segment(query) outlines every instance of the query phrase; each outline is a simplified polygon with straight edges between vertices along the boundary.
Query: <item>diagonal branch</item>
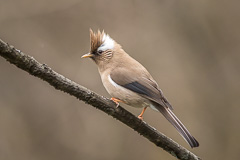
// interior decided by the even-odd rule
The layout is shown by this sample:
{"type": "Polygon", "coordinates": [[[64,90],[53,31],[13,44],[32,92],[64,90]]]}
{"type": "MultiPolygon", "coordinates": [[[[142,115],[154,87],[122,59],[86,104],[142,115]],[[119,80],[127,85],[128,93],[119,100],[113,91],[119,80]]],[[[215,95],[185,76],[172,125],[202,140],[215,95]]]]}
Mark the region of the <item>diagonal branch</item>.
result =
{"type": "Polygon", "coordinates": [[[89,104],[115,118],[128,126],[133,129],[153,143],[159,147],[163,148],[166,151],[177,158],[183,160],[198,160],[201,159],[163,134],[159,132],[154,128],[149,125],[145,122],[140,120],[132,114],[120,106],[116,109],[116,104],[109,99],[99,95],[88,89],[82,86],[59,74],[46,65],[40,63],[30,56],[26,55],[22,52],[9,45],[0,39],[0,55],[8,61],[13,64],[32,75],[42,79],[47,82],[58,90],[60,90],[69,94],[84,102],[89,104]]]}

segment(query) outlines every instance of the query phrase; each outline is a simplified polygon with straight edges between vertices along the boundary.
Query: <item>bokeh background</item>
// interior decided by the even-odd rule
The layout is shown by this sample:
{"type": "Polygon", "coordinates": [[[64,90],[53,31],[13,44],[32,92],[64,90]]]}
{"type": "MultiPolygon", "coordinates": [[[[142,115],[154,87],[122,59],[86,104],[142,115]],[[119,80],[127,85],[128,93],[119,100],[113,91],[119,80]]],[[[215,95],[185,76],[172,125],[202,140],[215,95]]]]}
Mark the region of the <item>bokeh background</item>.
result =
{"type": "MultiPolygon", "coordinates": [[[[89,27],[94,30],[103,29],[114,39],[123,46],[124,50],[144,65],[150,72],[174,107],[174,111],[200,143],[200,148],[191,149],[172,126],[165,120],[161,114],[149,109],[144,115],[145,121],[204,159],[223,159],[240,160],[240,138],[240,59],[240,1],[234,0],[227,1],[207,0],[198,1],[184,0],[157,0],[147,1],[125,0],[120,1],[102,0],[87,1],[75,0],[44,0],[40,1],[26,0],[0,0],[0,38],[41,62],[46,64],[61,74],[102,95],[110,97],[103,87],[95,64],[90,60],[80,59],[81,55],[89,51],[89,27]]],[[[0,160],[27,160],[63,160],[67,159],[76,160],[82,159],[87,160],[99,160],[146,159],[155,160],[162,159],[173,160],[173,157],[118,121],[96,109],[66,94],[56,90],[38,78],[34,77],[10,64],[0,57],[0,160]]],[[[138,115],[142,110],[124,106],[128,110],[138,115]]]]}

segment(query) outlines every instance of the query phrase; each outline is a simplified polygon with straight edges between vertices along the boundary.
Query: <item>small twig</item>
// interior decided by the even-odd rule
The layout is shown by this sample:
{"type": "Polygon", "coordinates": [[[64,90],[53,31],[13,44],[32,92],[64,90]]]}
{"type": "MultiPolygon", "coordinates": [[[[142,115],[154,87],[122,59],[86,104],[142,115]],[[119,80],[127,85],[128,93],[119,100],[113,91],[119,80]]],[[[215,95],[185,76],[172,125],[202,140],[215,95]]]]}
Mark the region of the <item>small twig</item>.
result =
{"type": "Polygon", "coordinates": [[[6,60],[32,75],[33,75],[47,82],[58,90],[65,92],[85,102],[110,115],[128,126],[133,129],[153,143],[179,159],[184,160],[197,160],[201,159],[194,154],[178,144],[143,121],[140,120],[135,116],[120,106],[116,108],[116,104],[109,99],[99,95],[88,89],[82,86],[59,74],[46,65],[42,64],[37,61],[32,57],[27,55],[4,42],[0,38],[0,55],[6,59],[6,60]]]}

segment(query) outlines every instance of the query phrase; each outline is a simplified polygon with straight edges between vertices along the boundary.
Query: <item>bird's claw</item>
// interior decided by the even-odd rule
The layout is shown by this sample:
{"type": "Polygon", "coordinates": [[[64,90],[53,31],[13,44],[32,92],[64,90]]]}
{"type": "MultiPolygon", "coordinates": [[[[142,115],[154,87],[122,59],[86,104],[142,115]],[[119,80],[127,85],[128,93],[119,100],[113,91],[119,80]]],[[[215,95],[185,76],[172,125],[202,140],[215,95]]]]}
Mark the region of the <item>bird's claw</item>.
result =
{"type": "Polygon", "coordinates": [[[143,121],[143,116],[139,115],[138,118],[143,121]]]}
{"type": "Polygon", "coordinates": [[[116,108],[120,107],[119,106],[119,102],[123,102],[120,100],[112,97],[111,99],[115,104],[116,102],[116,108]]]}
{"type": "Polygon", "coordinates": [[[143,114],[147,108],[148,107],[144,107],[142,111],[138,117],[140,120],[143,120],[143,114]]]}

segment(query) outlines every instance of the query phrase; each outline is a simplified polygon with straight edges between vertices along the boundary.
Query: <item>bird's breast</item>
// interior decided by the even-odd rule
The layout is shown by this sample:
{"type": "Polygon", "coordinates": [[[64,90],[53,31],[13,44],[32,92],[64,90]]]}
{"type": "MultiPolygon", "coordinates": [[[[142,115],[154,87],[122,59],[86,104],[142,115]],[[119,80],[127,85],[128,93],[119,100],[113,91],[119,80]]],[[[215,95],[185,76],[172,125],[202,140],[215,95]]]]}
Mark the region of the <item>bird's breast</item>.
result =
{"type": "Polygon", "coordinates": [[[148,104],[150,104],[148,100],[140,95],[130,90],[125,88],[113,81],[110,75],[111,74],[102,73],[101,76],[102,82],[104,86],[107,91],[111,96],[120,100],[131,106],[140,108],[145,107],[150,105],[148,104]]]}

